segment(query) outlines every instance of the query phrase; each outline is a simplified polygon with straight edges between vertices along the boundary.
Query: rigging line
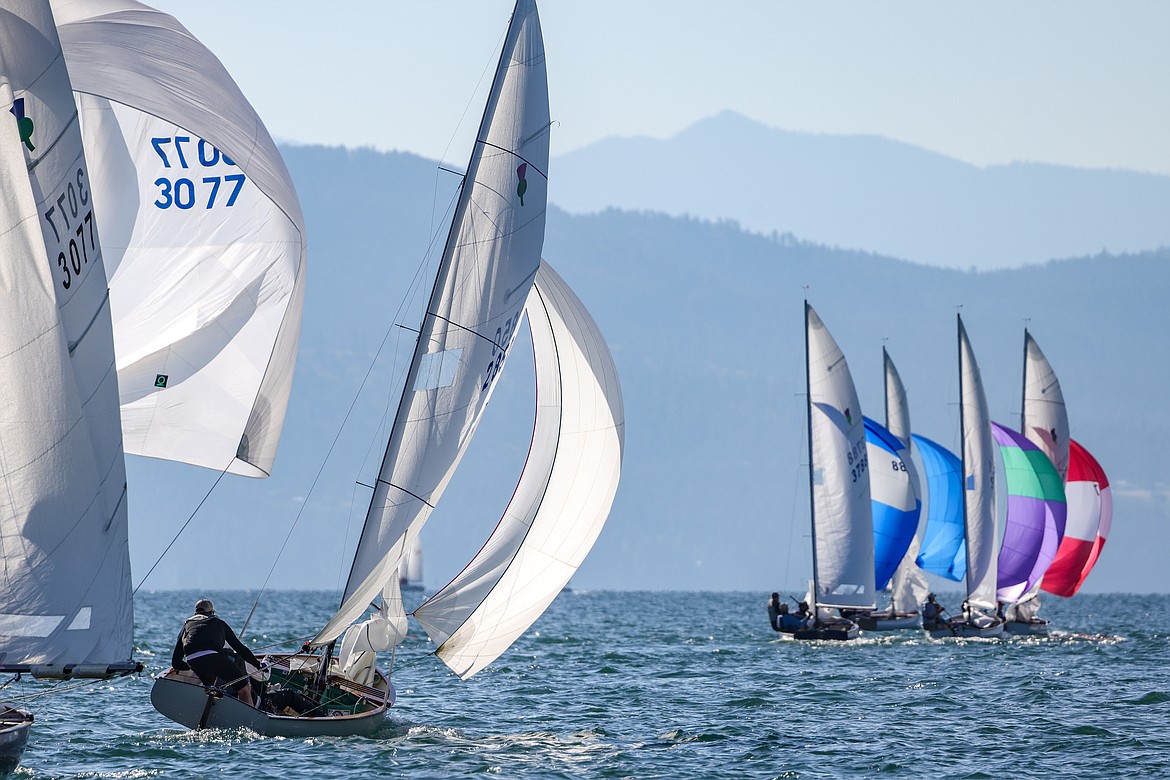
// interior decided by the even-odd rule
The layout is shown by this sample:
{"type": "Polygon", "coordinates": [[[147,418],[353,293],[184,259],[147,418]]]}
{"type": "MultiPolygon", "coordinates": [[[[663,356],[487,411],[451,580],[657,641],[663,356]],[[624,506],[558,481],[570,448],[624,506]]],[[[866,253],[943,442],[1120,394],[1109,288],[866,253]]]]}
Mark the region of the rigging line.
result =
{"type": "Polygon", "coordinates": [[[180,536],[193,519],[227,472],[231,464],[230,462],[219,474],[214,482],[187,519],[150,568],[146,574],[132,592],[132,596],[136,594],[180,536]]]}
{"type": "Polygon", "coordinates": [[[103,683],[117,682],[119,679],[127,677],[129,675],[119,675],[118,677],[110,678],[101,678],[87,679],[68,686],[64,685],[64,681],[60,684],[54,686],[45,691],[21,696],[4,696],[5,703],[21,703],[45,696],[65,692],[92,685],[103,683]]]}

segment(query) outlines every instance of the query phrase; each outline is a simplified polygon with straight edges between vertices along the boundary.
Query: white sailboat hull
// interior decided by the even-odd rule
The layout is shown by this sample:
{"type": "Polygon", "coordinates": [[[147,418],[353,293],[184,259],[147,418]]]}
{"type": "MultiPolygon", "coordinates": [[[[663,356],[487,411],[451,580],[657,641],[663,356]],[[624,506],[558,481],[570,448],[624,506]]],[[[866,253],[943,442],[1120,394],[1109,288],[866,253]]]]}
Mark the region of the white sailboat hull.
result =
{"type": "MultiPolygon", "coordinates": [[[[205,687],[192,672],[171,669],[156,679],[151,692],[151,704],[164,716],[189,728],[247,728],[264,736],[301,737],[324,736],[372,736],[384,722],[384,716],[394,699],[393,687],[379,669],[376,673],[373,685],[360,687],[365,693],[360,707],[353,713],[324,708],[327,714],[317,717],[298,716],[269,712],[250,706],[219,690],[205,687]]],[[[358,690],[358,686],[342,683],[349,690],[358,690]]]]}

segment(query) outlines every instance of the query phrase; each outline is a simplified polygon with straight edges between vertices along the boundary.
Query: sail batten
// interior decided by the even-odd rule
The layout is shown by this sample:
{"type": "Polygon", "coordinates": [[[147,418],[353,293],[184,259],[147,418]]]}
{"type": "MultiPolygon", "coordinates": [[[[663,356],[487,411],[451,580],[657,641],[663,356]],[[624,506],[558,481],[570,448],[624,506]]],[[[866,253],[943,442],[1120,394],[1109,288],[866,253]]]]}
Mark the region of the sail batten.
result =
{"type": "Polygon", "coordinates": [[[447,485],[476,430],[518,330],[523,310],[540,262],[546,212],[549,110],[542,35],[534,0],[519,0],[513,13],[443,253],[382,464],[339,610],[313,641],[320,645],[332,640],[361,613],[396,571],[447,485]],[[424,364],[454,369],[439,381],[418,383],[424,364]]]}

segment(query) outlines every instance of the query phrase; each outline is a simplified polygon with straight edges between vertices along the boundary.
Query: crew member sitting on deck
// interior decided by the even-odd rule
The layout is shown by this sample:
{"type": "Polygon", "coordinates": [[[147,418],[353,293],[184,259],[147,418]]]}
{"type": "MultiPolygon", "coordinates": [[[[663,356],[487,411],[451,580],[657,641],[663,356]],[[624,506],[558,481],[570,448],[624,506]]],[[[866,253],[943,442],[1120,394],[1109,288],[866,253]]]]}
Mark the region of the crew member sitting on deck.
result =
{"type": "Polygon", "coordinates": [[[927,597],[927,601],[923,608],[922,613],[923,621],[922,625],[925,630],[934,630],[946,627],[946,622],[943,616],[946,610],[942,605],[937,602],[935,593],[929,593],[927,597]]]}
{"type": "Polygon", "coordinates": [[[212,601],[201,598],[195,605],[195,614],[186,620],[176,642],[172,657],[172,666],[177,670],[191,669],[205,686],[214,686],[218,677],[231,690],[234,696],[249,706],[253,706],[253,702],[250,679],[246,671],[232,661],[224,648],[226,643],[245,661],[256,667],[261,667],[259,660],[236,636],[230,626],[216,615],[212,601]]]}

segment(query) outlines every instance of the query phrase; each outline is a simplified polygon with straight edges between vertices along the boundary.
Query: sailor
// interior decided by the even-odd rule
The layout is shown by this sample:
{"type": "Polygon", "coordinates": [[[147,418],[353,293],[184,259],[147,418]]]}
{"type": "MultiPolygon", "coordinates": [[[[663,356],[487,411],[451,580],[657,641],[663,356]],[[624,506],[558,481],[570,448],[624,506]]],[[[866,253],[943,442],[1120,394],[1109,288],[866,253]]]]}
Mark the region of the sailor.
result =
{"type": "Polygon", "coordinates": [[[234,696],[249,706],[253,706],[253,702],[250,679],[247,673],[225,650],[225,644],[237,653],[240,658],[258,668],[262,665],[254,654],[237,637],[229,625],[217,616],[212,601],[200,598],[195,605],[195,614],[186,620],[179,634],[172,656],[172,666],[177,670],[192,669],[205,686],[214,686],[218,677],[230,689],[234,696]]]}
{"type": "Polygon", "coordinates": [[[927,630],[933,630],[946,627],[943,615],[946,611],[944,607],[937,602],[935,593],[929,593],[927,597],[927,601],[923,608],[922,616],[923,618],[923,628],[927,630]]]}
{"type": "Polygon", "coordinates": [[[781,603],[779,593],[773,592],[770,597],[767,606],[770,623],[773,629],[777,631],[781,630],[779,622],[780,615],[787,612],[787,604],[781,603]]]}
{"type": "Polygon", "coordinates": [[[787,633],[792,633],[804,626],[804,620],[796,615],[789,612],[787,603],[780,605],[780,615],[778,621],[778,630],[787,633]]]}

